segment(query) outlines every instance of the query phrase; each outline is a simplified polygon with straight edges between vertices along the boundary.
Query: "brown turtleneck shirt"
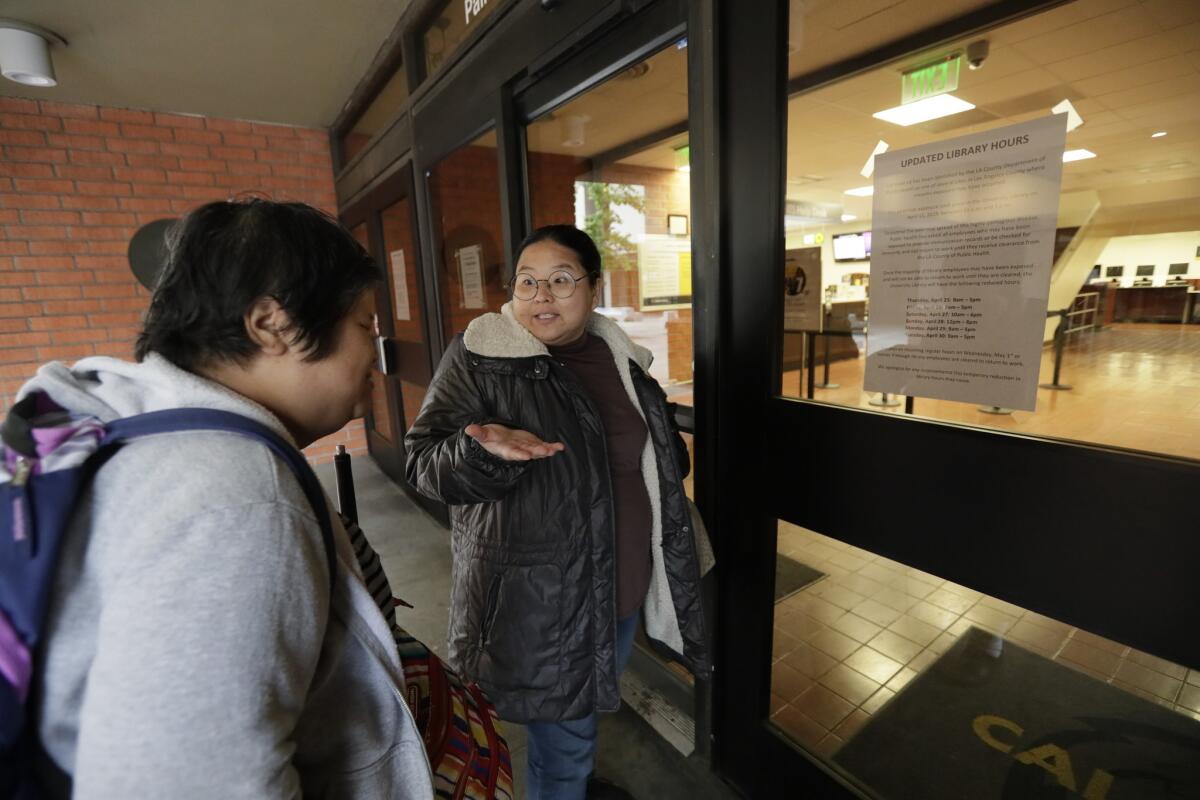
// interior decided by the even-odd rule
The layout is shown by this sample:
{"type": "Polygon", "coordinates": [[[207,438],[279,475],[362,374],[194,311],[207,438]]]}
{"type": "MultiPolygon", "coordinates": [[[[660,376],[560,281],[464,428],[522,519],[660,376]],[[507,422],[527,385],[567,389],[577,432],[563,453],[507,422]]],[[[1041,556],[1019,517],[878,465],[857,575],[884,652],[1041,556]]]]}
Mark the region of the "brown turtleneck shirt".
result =
{"type": "Polygon", "coordinates": [[[551,354],[577,378],[598,410],[605,433],[614,509],[616,556],[617,618],[625,618],[639,609],[648,591],[651,573],[650,541],[652,524],[650,501],[641,469],[641,458],[648,434],[644,420],[626,392],[612,354],[606,343],[598,337],[585,333],[582,339],[569,345],[548,348],[551,354]]]}

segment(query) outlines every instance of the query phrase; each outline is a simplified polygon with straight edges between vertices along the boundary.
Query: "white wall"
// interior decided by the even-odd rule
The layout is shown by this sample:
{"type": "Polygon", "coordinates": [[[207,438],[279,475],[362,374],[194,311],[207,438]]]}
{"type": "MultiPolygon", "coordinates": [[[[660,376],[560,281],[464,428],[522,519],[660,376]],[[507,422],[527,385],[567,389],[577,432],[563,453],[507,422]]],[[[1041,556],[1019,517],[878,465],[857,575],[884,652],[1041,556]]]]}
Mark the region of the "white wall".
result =
{"type": "Polygon", "coordinates": [[[1196,257],[1200,241],[1200,231],[1130,236],[1111,237],[1095,263],[1101,264],[1101,279],[1109,266],[1124,266],[1124,275],[1119,279],[1121,287],[1130,287],[1136,279],[1136,266],[1151,264],[1155,265],[1155,273],[1152,278],[1153,285],[1160,286],[1166,284],[1168,265],[1174,263],[1189,263],[1188,273],[1183,277],[1200,280],[1200,261],[1196,257]]]}

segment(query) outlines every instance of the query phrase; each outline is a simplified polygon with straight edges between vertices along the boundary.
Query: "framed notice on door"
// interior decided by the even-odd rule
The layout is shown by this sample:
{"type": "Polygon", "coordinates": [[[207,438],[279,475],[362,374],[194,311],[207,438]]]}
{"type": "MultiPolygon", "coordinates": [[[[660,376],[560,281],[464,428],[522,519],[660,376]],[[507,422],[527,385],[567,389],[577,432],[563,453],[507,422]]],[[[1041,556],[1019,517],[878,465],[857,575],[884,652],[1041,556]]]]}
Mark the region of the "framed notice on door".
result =
{"type": "Polygon", "coordinates": [[[390,252],[391,277],[393,285],[393,296],[394,302],[393,313],[396,320],[411,321],[411,311],[407,283],[405,256],[403,249],[390,252]]]}
{"type": "Polygon", "coordinates": [[[478,245],[472,245],[458,250],[456,256],[460,273],[463,307],[471,309],[481,309],[485,307],[485,302],[482,273],[482,248],[478,245]]]}

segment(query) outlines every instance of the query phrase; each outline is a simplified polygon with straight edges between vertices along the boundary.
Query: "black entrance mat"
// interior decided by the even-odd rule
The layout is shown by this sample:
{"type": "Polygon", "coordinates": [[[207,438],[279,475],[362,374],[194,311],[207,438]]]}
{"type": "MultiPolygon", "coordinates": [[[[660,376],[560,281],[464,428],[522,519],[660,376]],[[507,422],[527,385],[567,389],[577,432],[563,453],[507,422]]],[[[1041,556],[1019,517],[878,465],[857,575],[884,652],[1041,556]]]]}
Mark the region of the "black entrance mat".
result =
{"type": "Polygon", "coordinates": [[[776,553],[776,572],[774,600],[778,602],[793,594],[818,579],[825,575],[821,572],[781,554],[776,553]]]}
{"type": "Polygon", "coordinates": [[[925,672],[917,677],[833,756],[836,763],[887,800],[1066,800],[1079,797],[1095,800],[1161,800],[1200,797],[1200,722],[1139,698],[1025,650],[974,627],[925,672]]]}

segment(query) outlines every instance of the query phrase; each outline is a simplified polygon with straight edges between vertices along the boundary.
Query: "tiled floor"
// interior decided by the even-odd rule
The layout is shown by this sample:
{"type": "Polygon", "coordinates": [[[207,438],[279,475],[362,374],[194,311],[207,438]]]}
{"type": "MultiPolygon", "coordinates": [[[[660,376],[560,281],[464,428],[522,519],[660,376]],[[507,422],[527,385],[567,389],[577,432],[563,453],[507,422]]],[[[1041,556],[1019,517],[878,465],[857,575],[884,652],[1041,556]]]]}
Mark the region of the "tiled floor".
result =
{"type": "Polygon", "coordinates": [[[933,663],[971,625],[998,634],[1020,646],[1141,697],[1200,720],[1200,673],[1149,655],[783,521],[778,529],[778,551],[827,575],[775,605],[770,715],[775,724],[806,748],[829,757],[916,675],[933,663]]]}
{"type": "MultiPolygon", "coordinates": [[[[916,398],[915,415],[1025,433],[1085,441],[1200,459],[1200,325],[1160,324],[1116,324],[1099,331],[1071,334],[1064,351],[1060,381],[1073,387],[1070,391],[1038,389],[1037,409],[996,416],[979,411],[976,404],[916,398]]],[[[835,389],[815,389],[814,399],[901,414],[904,406],[883,408],[868,405],[877,394],[862,391],[865,357],[831,363],[830,381],[841,385],[835,389]]],[[[796,370],[783,374],[783,396],[797,397],[808,379],[796,370]]],[[[1053,376],[1053,350],[1043,350],[1040,382],[1049,382],[1053,376]]],[[[818,366],[818,382],[823,375],[818,366]]]]}

